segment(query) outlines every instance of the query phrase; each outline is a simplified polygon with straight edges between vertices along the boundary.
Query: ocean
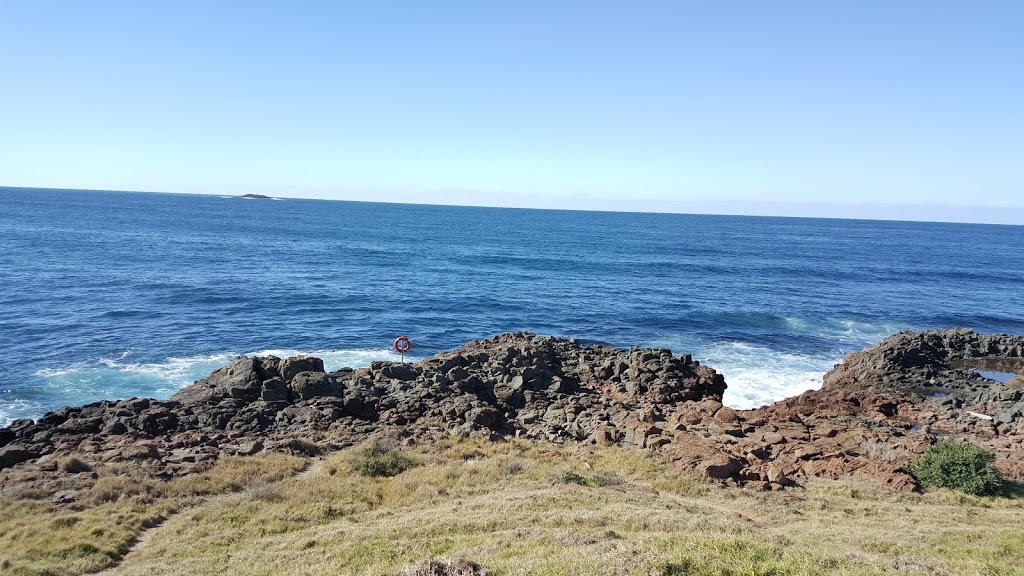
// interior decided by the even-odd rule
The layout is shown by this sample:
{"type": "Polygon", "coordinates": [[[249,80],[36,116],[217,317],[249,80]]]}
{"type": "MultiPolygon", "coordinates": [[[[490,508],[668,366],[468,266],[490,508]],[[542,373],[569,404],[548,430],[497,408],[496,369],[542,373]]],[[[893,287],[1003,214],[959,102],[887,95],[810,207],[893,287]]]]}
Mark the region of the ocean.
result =
{"type": "Polygon", "coordinates": [[[165,398],[239,354],[316,354],[332,369],[399,357],[389,347],[395,337],[406,334],[413,342],[412,359],[459,347],[465,341],[521,330],[613,344],[664,347],[691,354],[725,374],[727,405],[752,408],[820,385],[821,376],[848,354],[899,330],[963,326],[984,332],[1024,332],[1024,226],[509,209],[307,200],[248,200],[225,196],[0,188],[0,425],[69,405],[134,396],[165,398]]]}

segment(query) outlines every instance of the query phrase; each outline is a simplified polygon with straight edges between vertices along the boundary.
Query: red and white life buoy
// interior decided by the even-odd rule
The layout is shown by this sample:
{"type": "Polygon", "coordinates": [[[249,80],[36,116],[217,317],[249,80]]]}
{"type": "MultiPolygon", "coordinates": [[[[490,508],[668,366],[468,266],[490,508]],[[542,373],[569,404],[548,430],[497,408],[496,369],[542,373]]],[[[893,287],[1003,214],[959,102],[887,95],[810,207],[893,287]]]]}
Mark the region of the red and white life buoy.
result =
{"type": "Polygon", "coordinates": [[[412,346],[410,339],[406,336],[399,336],[394,342],[393,346],[396,351],[402,354],[408,353],[411,350],[412,346]]]}

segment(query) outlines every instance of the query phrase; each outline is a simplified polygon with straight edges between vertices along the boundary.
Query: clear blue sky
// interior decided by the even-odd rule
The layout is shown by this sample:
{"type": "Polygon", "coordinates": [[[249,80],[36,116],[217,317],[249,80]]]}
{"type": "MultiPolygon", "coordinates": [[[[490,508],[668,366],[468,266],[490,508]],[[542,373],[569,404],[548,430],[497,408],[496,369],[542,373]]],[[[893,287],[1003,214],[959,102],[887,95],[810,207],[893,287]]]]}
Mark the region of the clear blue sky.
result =
{"type": "Polygon", "coordinates": [[[955,215],[982,213],[1024,224],[1024,1],[610,2],[226,2],[0,1],[0,185],[237,194],[253,192],[282,196],[549,207],[797,213],[814,209],[854,215],[864,204],[900,204],[912,216],[927,215],[933,204],[955,215]]]}

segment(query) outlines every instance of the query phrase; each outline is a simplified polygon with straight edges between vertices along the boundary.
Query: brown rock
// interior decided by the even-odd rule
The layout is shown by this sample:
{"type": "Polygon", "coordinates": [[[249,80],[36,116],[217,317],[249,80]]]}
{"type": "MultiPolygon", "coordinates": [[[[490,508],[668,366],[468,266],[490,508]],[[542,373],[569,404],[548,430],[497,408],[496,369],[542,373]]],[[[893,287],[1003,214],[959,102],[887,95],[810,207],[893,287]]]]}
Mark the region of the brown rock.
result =
{"type": "Polygon", "coordinates": [[[41,453],[31,449],[12,445],[0,449],[0,469],[9,468],[26,461],[41,457],[41,453]]]}

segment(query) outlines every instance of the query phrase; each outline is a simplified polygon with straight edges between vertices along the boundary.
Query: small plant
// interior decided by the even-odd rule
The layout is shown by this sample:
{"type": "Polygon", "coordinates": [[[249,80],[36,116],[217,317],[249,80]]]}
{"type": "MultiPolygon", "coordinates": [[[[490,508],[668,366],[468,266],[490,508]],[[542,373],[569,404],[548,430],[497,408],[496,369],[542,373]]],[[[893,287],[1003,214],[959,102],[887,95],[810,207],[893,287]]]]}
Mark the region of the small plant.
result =
{"type": "Polygon", "coordinates": [[[293,452],[307,456],[313,457],[323,455],[323,450],[317,443],[304,439],[293,439],[289,445],[293,452]]]}
{"type": "Polygon", "coordinates": [[[62,529],[69,528],[77,524],[81,521],[81,518],[76,516],[62,516],[51,521],[51,528],[56,529],[62,529]]]}
{"type": "Polygon", "coordinates": [[[374,443],[358,452],[355,458],[351,460],[352,469],[363,475],[375,477],[390,477],[395,476],[417,465],[414,461],[383,442],[375,441],[374,443]]]}
{"type": "Polygon", "coordinates": [[[948,488],[972,495],[989,495],[997,493],[1002,487],[1002,479],[999,473],[992,465],[995,459],[995,455],[982,447],[969,443],[956,440],[942,440],[932,446],[910,464],[910,471],[921,485],[926,488],[948,488]]]}
{"type": "Polygon", "coordinates": [[[92,467],[80,458],[76,456],[71,456],[62,462],[61,467],[62,470],[67,473],[75,473],[88,472],[92,471],[92,467]]]}
{"type": "Polygon", "coordinates": [[[504,472],[506,477],[510,476],[514,476],[522,473],[525,469],[525,465],[522,461],[514,460],[506,464],[504,472]]]}
{"type": "Polygon", "coordinates": [[[598,487],[599,485],[592,480],[587,478],[584,476],[572,471],[566,471],[561,478],[562,482],[568,484],[575,484],[590,487],[598,487]]]}
{"type": "Polygon", "coordinates": [[[661,576],[685,576],[695,572],[695,568],[689,560],[684,560],[677,562],[671,562],[662,564],[658,573],[661,576]]]}
{"type": "Polygon", "coordinates": [[[625,480],[621,476],[614,472],[598,472],[592,476],[592,481],[601,487],[620,485],[624,484],[625,480]]]}
{"type": "Polygon", "coordinates": [[[492,574],[477,563],[461,559],[451,560],[432,560],[423,561],[413,566],[406,567],[402,572],[400,576],[489,576],[492,574]]]}
{"type": "Polygon", "coordinates": [[[567,471],[561,475],[560,480],[566,484],[574,484],[594,488],[624,484],[624,478],[613,472],[599,472],[589,477],[580,474],[572,471],[567,471]]]}
{"type": "Polygon", "coordinates": [[[269,502],[278,502],[284,500],[285,496],[278,487],[270,484],[256,485],[248,490],[248,494],[253,500],[269,502]]]}

